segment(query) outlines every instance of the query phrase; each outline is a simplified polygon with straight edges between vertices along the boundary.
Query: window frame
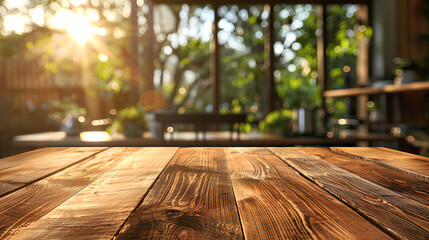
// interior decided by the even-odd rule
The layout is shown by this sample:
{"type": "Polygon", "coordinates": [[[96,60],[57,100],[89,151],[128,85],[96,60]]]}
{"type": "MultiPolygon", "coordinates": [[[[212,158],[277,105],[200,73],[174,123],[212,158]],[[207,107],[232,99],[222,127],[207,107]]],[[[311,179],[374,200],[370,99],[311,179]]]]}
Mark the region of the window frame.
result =
{"type": "MultiPolygon", "coordinates": [[[[265,91],[267,99],[265,100],[264,113],[266,114],[282,106],[275,106],[276,98],[274,75],[274,26],[273,9],[276,4],[312,4],[317,5],[317,14],[318,28],[322,30],[320,35],[317,38],[318,81],[321,91],[323,107],[325,106],[325,98],[323,94],[326,89],[328,79],[326,50],[327,48],[327,31],[326,29],[327,5],[340,4],[355,4],[359,5],[359,20],[366,24],[370,24],[370,17],[372,0],[290,0],[286,1],[274,0],[270,1],[262,0],[181,0],[147,0],[149,8],[148,20],[149,26],[148,36],[149,40],[154,42],[153,19],[153,4],[210,4],[215,12],[215,17],[212,28],[213,37],[210,43],[210,79],[212,85],[211,90],[212,97],[213,111],[219,111],[220,103],[219,57],[218,26],[220,19],[218,15],[218,8],[222,5],[242,5],[265,4],[265,11],[269,11],[268,26],[268,34],[265,34],[265,49],[269,54],[265,69],[266,87],[265,91]]],[[[366,47],[366,51],[362,51],[357,57],[357,76],[359,85],[365,85],[368,81],[371,69],[370,67],[371,59],[371,42],[366,47]]],[[[152,63],[150,72],[153,74],[154,68],[152,63]]],[[[153,59],[149,57],[149,62],[153,59]]],[[[154,46],[153,42],[149,44],[154,46]]]]}

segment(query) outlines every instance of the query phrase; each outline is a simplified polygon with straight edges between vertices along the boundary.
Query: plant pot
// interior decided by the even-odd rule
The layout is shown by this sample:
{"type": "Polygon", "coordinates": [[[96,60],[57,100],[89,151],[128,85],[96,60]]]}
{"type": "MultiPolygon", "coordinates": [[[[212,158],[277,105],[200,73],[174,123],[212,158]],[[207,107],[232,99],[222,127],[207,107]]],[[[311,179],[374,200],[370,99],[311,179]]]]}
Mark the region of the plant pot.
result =
{"type": "Polygon", "coordinates": [[[144,130],[144,122],[137,120],[128,120],[123,123],[123,132],[126,137],[142,137],[144,130]]]}

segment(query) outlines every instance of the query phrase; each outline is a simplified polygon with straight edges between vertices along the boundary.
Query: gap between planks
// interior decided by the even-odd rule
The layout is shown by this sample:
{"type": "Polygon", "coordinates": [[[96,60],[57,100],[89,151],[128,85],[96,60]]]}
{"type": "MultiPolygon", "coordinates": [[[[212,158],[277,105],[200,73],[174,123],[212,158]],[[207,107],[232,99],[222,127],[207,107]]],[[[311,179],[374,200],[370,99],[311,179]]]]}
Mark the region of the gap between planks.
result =
{"type": "Polygon", "coordinates": [[[130,220],[129,219],[136,211],[142,204],[144,200],[147,195],[152,189],[156,182],[158,182],[158,181],[160,177],[163,173],[168,165],[170,164],[173,158],[177,155],[178,151],[176,151],[167,163],[162,170],[155,179],[148,189],[143,195],[141,199],[135,207],[130,213],[115,233],[111,239],[116,239],[116,238],[121,230],[123,229],[126,222],[130,220]]]}

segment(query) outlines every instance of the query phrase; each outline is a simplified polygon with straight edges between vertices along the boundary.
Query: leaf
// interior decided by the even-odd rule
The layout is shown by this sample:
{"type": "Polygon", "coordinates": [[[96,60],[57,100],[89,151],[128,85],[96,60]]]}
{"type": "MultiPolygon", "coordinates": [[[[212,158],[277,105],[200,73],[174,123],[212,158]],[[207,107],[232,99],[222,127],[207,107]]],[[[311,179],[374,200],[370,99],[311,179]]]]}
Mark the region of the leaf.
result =
{"type": "Polygon", "coordinates": [[[179,63],[179,66],[182,67],[183,67],[190,62],[190,59],[188,58],[182,58],[179,63]]]}

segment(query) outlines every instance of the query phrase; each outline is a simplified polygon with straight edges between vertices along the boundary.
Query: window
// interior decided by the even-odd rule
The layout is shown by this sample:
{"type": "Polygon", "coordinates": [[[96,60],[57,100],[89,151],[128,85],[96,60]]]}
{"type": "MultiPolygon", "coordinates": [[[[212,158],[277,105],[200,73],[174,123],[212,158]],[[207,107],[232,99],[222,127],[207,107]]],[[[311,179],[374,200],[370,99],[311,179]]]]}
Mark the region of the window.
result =
{"type": "Polygon", "coordinates": [[[210,6],[204,5],[157,5],[154,9],[154,30],[156,38],[156,44],[157,52],[155,61],[154,86],[165,95],[168,105],[176,109],[181,113],[188,111],[211,111],[211,98],[209,89],[210,85],[210,42],[212,38],[212,26],[214,19],[214,13],[210,6]]]}
{"type": "MultiPolygon", "coordinates": [[[[182,16],[179,20],[189,25],[173,36],[187,35],[187,44],[182,46],[186,50],[182,56],[166,57],[179,66],[191,59],[185,56],[194,52],[212,66],[205,65],[191,68],[178,86],[171,86],[168,82],[175,72],[171,68],[157,66],[155,77],[155,85],[159,86],[163,85],[163,92],[170,94],[176,90],[174,101],[169,102],[174,106],[203,111],[216,110],[238,112],[260,113],[277,107],[294,108],[326,103],[335,111],[336,106],[341,113],[343,102],[336,105],[331,98],[324,102],[321,93],[325,90],[365,84],[368,77],[368,46],[371,29],[367,24],[368,7],[365,0],[358,4],[330,4],[330,0],[321,4],[317,1],[304,1],[300,4],[279,4],[270,6],[266,4],[205,6],[187,5],[174,5],[182,16]],[[190,88],[196,78],[202,83],[211,81],[198,95],[196,90],[190,88]],[[190,32],[206,32],[214,28],[211,37],[200,38],[193,36],[190,32]],[[184,103],[180,93],[185,91],[195,91],[189,97],[194,100],[184,103]],[[275,85],[273,92],[268,89],[270,81],[275,85]],[[209,11],[212,17],[204,18],[204,11],[209,11]],[[273,19],[271,23],[270,12],[266,9],[273,9],[273,19]],[[267,42],[271,49],[267,52],[267,42]],[[273,71],[267,75],[267,69],[273,71]],[[272,33],[274,40],[269,39],[272,33]]],[[[166,59],[165,54],[175,49],[171,46],[160,49],[160,59],[166,59]]]]}
{"type": "Polygon", "coordinates": [[[274,6],[274,31],[275,35],[274,52],[275,57],[274,68],[274,79],[276,83],[276,90],[284,108],[296,108],[320,104],[320,91],[317,85],[318,74],[317,67],[317,37],[316,39],[317,23],[316,6],[311,4],[283,5],[274,6]]]}
{"type": "Polygon", "coordinates": [[[262,109],[265,98],[264,86],[265,82],[264,67],[265,62],[264,53],[264,37],[268,24],[267,22],[268,12],[264,11],[264,5],[256,5],[246,6],[227,5],[219,7],[218,14],[220,19],[218,23],[219,30],[218,34],[219,46],[219,66],[220,72],[219,76],[220,86],[220,104],[221,111],[226,112],[230,111],[235,113],[243,111],[251,113],[256,113],[262,109]]]}

